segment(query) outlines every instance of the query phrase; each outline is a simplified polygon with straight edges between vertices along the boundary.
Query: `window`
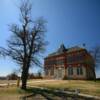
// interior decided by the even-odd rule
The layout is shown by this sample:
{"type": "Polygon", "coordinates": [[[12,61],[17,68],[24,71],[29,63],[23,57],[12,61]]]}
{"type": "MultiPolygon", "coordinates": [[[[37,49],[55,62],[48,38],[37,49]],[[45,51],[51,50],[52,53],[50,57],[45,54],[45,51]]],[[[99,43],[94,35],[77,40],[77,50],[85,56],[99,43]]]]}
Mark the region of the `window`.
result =
{"type": "Polygon", "coordinates": [[[50,74],[51,76],[54,75],[54,68],[51,68],[50,70],[50,74]]]}
{"type": "Polygon", "coordinates": [[[48,75],[49,74],[49,70],[47,69],[45,69],[45,75],[48,75]]]}
{"type": "Polygon", "coordinates": [[[62,59],[58,60],[57,60],[56,64],[59,65],[60,65],[64,64],[64,60],[62,59]]]}
{"type": "Polygon", "coordinates": [[[68,55],[67,57],[67,61],[68,63],[72,63],[73,61],[73,55],[68,55]]]}
{"type": "Polygon", "coordinates": [[[67,58],[67,62],[70,63],[78,62],[83,61],[84,55],[83,53],[79,53],[72,55],[68,55],[67,58]]]}
{"type": "Polygon", "coordinates": [[[77,75],[83,75],[83,71],[82,67],[77,67],[77,75]]]}
{"type": "Polygon", "coordinates": [[[68,69],[68,75],[73,75],[73,69],[74,68],[70,67],[68,69]]]}
{"type": "Polygon", "coordinates": [[[59,68],[58,71],[58,78],[62,78],[63,72],[62,68],[59,68]]]}

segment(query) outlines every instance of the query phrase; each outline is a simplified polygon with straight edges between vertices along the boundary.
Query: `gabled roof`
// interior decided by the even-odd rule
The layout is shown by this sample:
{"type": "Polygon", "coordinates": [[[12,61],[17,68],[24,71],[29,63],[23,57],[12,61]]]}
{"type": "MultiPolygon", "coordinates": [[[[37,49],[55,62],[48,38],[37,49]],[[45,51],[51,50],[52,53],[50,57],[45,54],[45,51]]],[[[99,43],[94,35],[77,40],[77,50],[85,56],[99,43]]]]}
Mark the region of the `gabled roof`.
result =
{"type": "Polygon", "coordinates": [[[77,46],[76,46],[66,49],[67,48],[63,45],[65,44],[61,44],[59,48],[58,47],[57,51],[52,53],[47,56],[48,57],[55,56],[63,53],[66,52],[68,53],[76,51],[83,49],[85,49],[77,46]]]}
{"type": "Polygon", "coordinates": [[[62,52],[66,51],[66,47],[63,45],[65,44],[61,44],[57,51],[59,53],[64,53],[62,52]]]}
{"type": "Polygon", "coordinates": [[[77,51],[83,49],[85,49],[78,46],[73,46],[75,47],[68,48],[67,53],[77,51]]]}
{"type": "Polygon", "coordinates": [[[49,56],[47,57],[52,56],[58,55],[65,52],[66,50],[67,52],[66,46],[65,48],[64,44],[61,44],[59,48],[58,47],[57,51],[52,53],[48,55],[49,56]]]}

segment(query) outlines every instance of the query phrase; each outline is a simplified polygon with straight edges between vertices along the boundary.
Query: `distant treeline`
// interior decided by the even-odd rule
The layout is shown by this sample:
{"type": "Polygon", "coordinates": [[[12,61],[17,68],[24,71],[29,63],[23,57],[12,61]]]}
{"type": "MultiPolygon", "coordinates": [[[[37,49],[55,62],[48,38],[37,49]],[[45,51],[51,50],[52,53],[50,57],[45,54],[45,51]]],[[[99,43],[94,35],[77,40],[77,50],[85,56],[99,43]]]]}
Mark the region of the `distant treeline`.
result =
{"type": "MultiPolygon", "coordinates": [[[[0,80],[18,80],[16,79],[20,78],[16,73],[12,73],[10,74],[5,77],[0,77],[0,80]]],[[[41,73],[40,72],[36,74],[31,73],[28,75],[28,79],[42,79],[43,77],[41,73]]]]}
{"type": "Polygon", "coordinates": [[[100,80],[100,78],[96,78],[96,80],[100,80]]]}
{"type": "Polygon", "coordinates": [[[6,80],[8,78],[6,77],[2,77],[1,75],[0,80],[6,80]]]}

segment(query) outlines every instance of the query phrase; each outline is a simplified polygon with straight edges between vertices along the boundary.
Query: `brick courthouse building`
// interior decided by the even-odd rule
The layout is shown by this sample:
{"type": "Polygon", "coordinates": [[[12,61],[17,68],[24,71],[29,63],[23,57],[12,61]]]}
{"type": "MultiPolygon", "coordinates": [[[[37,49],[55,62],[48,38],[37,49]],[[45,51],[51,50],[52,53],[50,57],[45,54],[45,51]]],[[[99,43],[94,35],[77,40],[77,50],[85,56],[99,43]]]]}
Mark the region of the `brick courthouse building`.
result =
{"type": "Polygon", "coordinates": [[[93,59],[89,52],[86,49],[82,48],[81,48],[77,46],[70,48],[66,49],[64,45],[62,44],[59,49],[55,52],[51,54],[48,55],[44,60],[44,64],[45,78],[54,79],[64,79],[62,78],[71,79],[94,79],[95,77],[95,72],[94,68],[95,64],[93,59]]]}

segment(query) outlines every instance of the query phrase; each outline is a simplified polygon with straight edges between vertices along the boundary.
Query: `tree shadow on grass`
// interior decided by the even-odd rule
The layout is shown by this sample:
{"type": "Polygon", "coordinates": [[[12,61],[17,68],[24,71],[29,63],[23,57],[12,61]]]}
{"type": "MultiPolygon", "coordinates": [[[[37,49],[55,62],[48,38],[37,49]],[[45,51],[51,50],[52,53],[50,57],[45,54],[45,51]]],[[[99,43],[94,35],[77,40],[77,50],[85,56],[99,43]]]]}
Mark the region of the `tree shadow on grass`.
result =
{"type": "MultiPolygon", "coordinates": [[[[28,88],[24,91],[27,93],[30,93],[30,95],[21,97],[20,100],[29,100],[26,98],[31,98],[37,95],[40,95],[44,97],[46,99],[38,99],[41,100],[67,100],[71,99],[69,100],[90,100],[90,98],[87,98],[83,97],[73,94],[68,94],[64,92],[57,90],[48,89],[42,88],[28,88]],[[58,97],[61,99],[56,99],[53,97],[58,97]],[[69,99],[68,99],[68,98],[69,98],[69,99]]],[[[92,97],[91,100],[94,100],[92,97]]],[[[31,100],[36,100],[34,99],[33,99],[31,100]]]]}

